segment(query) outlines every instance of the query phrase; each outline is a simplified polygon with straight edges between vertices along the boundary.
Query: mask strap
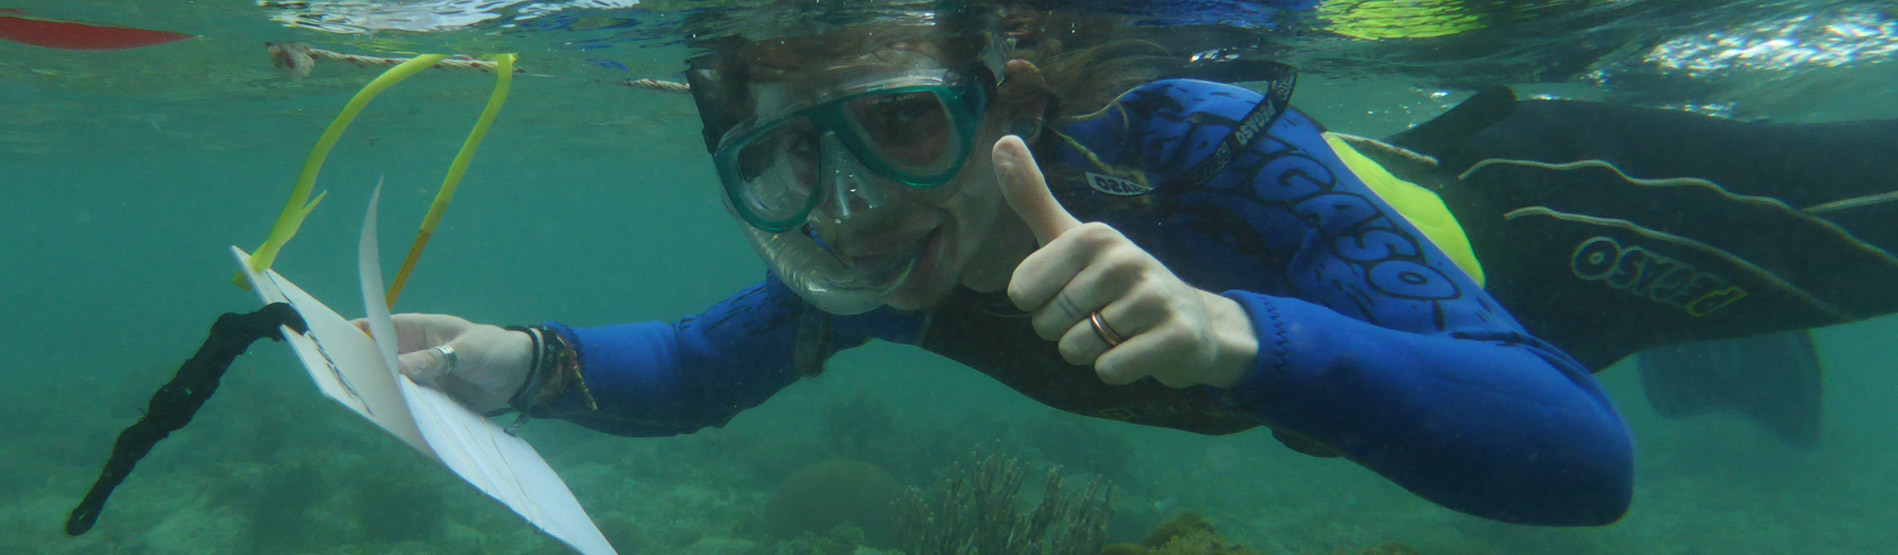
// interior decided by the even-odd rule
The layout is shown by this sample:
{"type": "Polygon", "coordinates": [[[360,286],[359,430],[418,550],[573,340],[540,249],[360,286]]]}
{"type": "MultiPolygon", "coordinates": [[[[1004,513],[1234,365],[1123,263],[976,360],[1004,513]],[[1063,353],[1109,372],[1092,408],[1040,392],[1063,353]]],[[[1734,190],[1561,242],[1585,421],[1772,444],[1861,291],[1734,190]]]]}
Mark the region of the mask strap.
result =
{"type": "Polygon", "coordinates": [[[1266,135],[1269,130],[1290,108],[1289,99],[1295,87],[1297,76],[1296,70],[1289,65],[1269,63],[1274,75],[1269,81],[1265,95],[1207,157],[1173,179],[1169,189],[1182,190],[1198,188],[1223,171],[1231,161],[1261,136],[1266,135]]]}

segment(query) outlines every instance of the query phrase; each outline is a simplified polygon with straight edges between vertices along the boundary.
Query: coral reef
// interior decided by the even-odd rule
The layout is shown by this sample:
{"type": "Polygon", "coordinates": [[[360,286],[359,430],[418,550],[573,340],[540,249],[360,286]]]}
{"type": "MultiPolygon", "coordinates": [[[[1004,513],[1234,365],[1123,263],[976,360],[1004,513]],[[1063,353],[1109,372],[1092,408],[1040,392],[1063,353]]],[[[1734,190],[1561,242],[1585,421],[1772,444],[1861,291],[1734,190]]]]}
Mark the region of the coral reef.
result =
{"type": "MultiPolygon", "coordinates": [[[[1100,555],[1264,555],[1260,552],[1221,537],[1209,520],[1194,511],[1185,510],[1158,526],[1140,542],[1109,545],[1100,551],[1100,555]]],[[[1419,555],[1418,551],[1403,543],[1388,543],[1361,551],[1358,555],[1419,555]]],[[[1353,555],[1348,549],[1338,548],[1326,555],[1353,555]]]]}
{"type": "Polygon", "coordinates": [[[1406,544],[1393,542],[1367,549],[1362,552],[1362,555],[1420,555],[1420,552],[1406,544]]]}
{"type": "MultiPolygon", "coordinates": [[[[865,538],[862,529],[850,526],[840,526],[823,535],[806,533],[796,539],[776,544],[770,555],[874,555],[886,552],[865,546],[865,538]]],[[[890,551],[888,553],[897,554],[901,551],[890,551]]]]}
{"type": "Polygon", "coordinates": [[[1101,550],[1101,555],[1261,555],[1261,553],[1229,541],[1220,536],[1210,521],[1192,510],[1181,512],[1158,526],[1142,542],[1129,544],[1116,544],[1101,550]]]}
{"type": "Polygon", "coordinates": [[[756,543],[748,540],[710,536],[701,538],[685,549],[683,555],[737,555],[757,553],[761,550],[756,543]]]}
{"type": "Polygon", "coordinates": [[[895,530],[891,510],[906,488],[881,467],[857,460],[835,458],[822,461],[798,471],[784,481],[767,502],[761,523],[766,532],[777,537],[791,539],[807,534],[825,535],[840,526],[853,526],[862,530],[863,544],[880,547],[894,546],[895,530]]]}
{"type": "Polygon", "coordinates": [[[446,507],[440,493],[449,487],[444,476],[433,473],[419,477],[398,475],[391,473],[370,473],[357,478],[356,483],[350,484],[346,514],[355,515],[368,539],[382,543],[393,543],[433,537],[440,533],[446,507]]]}
{"type": "MultiPolygon", "coordinates": [[[[256,488],[217,492],[219,496],[234,499],[250,520],[250,549],[256,552],[292,552],[312,549],[318,545],[321,538],[310,530],[308,514],[311,508],[328,502],[330,493],[319,465],[305,461],[298,461],[265,474],[256,488]]],[[[231,484],[243,484],[234,480],[231,484]]]]}
{"type": "Polygon", "coordinates": [[[967,468],[955,465],[939,485],[941,492],[932,508],[915,489],[905,495],[899,514],[899,541],[906,552],[915,555],[961,554],[1034,554],[1053,555],[1101,553],[1107,523],[1112,517],[1112,486],[1098,476],[1077,496],[1063,497],[1059,467],[1049,470],[1040,504],[1027,512],[1016,499],[1027,470],[1023,464],[994,452],[984,459],[978,449],[967,468]]]}

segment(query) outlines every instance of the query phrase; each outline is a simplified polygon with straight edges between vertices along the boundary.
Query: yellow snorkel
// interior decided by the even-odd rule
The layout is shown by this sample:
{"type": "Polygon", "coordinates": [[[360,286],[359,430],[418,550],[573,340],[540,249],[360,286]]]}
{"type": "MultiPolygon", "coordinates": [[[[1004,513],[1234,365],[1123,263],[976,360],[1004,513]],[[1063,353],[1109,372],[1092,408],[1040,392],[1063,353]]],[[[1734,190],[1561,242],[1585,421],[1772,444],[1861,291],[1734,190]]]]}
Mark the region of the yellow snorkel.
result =
{"type": "MultiPolygon", "coordinates": [[[[313,201],[310,197],[314,183],[324,161],[344,131],[373,99],[386,89],[424,69],[437,66],[448,56],[429,54],[409,59],[386,71],[368,84],[351,99],[322,135],[306,160],[290,198],[274,224],[268,238],[251,256],[252,269],[258,272],[268,269],[285,243],[296,234],[302,222],[322,198],[320,193],[313,201]]],[[[497,83],[488,103],[457,155],[421,226],[420,231],[386,296],[386,305],[393,306],[428,240],[438,225],[480,143],[491,126],[507,96],[513,72],[514,53],[495,56],[497,83]]],[[[251,285],[241,272],[232,279],[235,286],[248,290],[251,285]]]]}
{"type": "Polygon", "coordinates": [[[514,54],[497,55],[498,66],[496,86],[484,110],[452,163],[443,183],[424,218],[417,236],[396,276],[389,287],[385,300],[387,306],[393,307],[427,242],[438,225],[479,145],[498,114],[501,107],[507,98],[513,71],[514,54]]]}

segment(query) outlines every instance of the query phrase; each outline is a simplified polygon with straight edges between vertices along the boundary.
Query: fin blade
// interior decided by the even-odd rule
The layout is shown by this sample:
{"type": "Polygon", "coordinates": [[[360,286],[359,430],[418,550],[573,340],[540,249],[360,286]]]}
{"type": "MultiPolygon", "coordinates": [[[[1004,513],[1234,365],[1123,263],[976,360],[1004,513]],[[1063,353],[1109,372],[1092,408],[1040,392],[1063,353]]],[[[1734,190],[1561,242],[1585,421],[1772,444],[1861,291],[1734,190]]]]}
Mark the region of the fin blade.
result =
{"type": "Polygon", "coordinates": [[[1822,421],[1822,368],[1810,333],[1804,330],[1733,339],[1702,342],[1651,349],[1638,355],[1643,386],[1651,405],[1663,416],[1674,420],[1714,411],[1735,411],[1762,426],[1786,444],[1807,449],[1816,446],[1822,421]]]}
{"type": "Polygon", "coordinates": [[[1504,86],[1491,86],[1483,88],[1470,98],[1437,117],[1387,138],[1386,142],[1405,148],[1441,158],[1445,154],[1456,151],[1473,136],[1510,115],[1518,101],[1512,89],[1504,86]]]}

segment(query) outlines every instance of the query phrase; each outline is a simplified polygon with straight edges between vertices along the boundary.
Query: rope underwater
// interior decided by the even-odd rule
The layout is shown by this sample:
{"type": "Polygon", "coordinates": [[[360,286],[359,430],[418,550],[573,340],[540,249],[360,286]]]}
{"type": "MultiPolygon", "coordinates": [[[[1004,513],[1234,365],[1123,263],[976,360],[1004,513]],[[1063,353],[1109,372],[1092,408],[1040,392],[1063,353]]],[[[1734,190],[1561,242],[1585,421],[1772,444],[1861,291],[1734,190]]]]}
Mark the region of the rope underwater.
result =
{"type": "MultiPolygon", "coordinates": [[[[266,43],[268,52],[275,66],[294,79],[299,79],[308,75],[318,59],[349,63],[359,67],[396,66],[413,59],[347,54],[313,47],[300,43],[286,43],[266,43]]],[[[470,69],[485,72],[503,71],[498,60],[483,60],[466,56],[443,57],[429,67],[436,69],[470,69]]],[[[513,68],[511,72],[524,73],[520,68],[513,68]]]]}
{"type": "MultiPolygon", "coordinates": [[[[268,52],[274,65],[293,80],[308,76],[318,61],[330,61],[347,63],[359,67],[397,66],[411,59],[351,54],[322,49],[299,43],[266,43],[268,52]]],[[[490,73],[504,71],[496,61],[482,60],[461,56],[441,59],[429,67],[436,69],[454,69],[471,70],[490,73]]],[[[637,78],[611,82],[618,85],[636,89],[675,93],[690,93],[690,87],[687,83],[647,78],[637,78]]],[[[514,67],[511,72],[525,75],[544,76],[526,73],[522,68],[514,67]]]]}

